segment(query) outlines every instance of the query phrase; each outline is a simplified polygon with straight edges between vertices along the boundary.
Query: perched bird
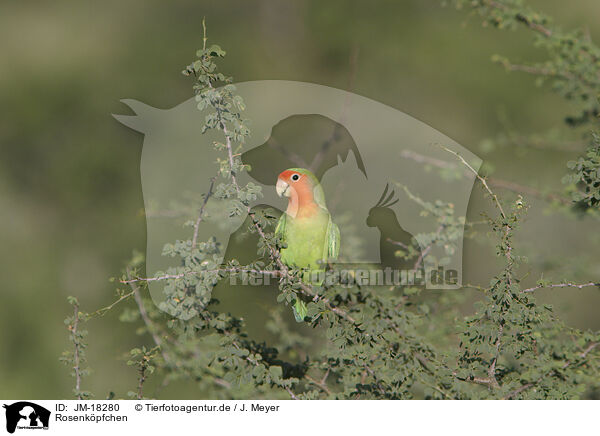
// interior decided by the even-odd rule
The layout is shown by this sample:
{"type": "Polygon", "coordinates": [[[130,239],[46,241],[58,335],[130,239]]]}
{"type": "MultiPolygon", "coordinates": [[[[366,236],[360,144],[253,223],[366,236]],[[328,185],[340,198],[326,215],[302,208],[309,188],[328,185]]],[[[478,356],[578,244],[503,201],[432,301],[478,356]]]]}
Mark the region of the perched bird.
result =
{"type": "MultiPolygon", "coordinates": [[[[340,239],[339,229],[332,219],[326,205],[323,190],[318,180],[309,170],[300,168],[292,168],[282,172],[278,177],[276,185],[277,194],[288,198],[288,205],[286,211],[281,216],[274,233],[287,245],[281,251],[281,260],[285,265],[306,270],[302,278],[304,282],[318,285],[322,284],[326,261],[336,259],[339,253],[340,239]],[[316,276],[321,278],[314,280],[310,280],[316,276]]],[[[304,301],[297,299],[293,307],[294,315],[298,322],[303,321],[307,313],[307,307],[304,301]]]]}

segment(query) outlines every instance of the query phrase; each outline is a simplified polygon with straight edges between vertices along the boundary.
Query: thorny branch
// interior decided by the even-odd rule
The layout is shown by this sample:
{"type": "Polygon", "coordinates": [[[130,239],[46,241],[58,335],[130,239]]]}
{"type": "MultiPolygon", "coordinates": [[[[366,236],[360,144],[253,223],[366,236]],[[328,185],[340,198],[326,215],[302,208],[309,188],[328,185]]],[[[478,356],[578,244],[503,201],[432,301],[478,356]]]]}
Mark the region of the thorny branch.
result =
{"type": "Polygon", "coordinates": [[[78,330],[80,318],[79,313],[79,304],[75,303],[73,306],[74,315],[73,313],[73,322],[71,327],[70,325],[71,332],[74,338],[74,348],[73,361],[74,365],[73,368],[74,370],[76,383],[75,384],[75,388],[78,400],[82,400],[81,392],[81,379],[80,356],[80,344],[78,336],[79,333],[78,330]]]}
{"type": "MultiPolygon", "coordinates": [[[[547,193],[533,187],[520,184],[515,182],[494,177],[486,177],[488,185],[518,193],[530,195],[534,197],[549,201],[556,201],[564,205],[572,205],[572,200],[555,193],[547,193]]],[[[400,153],[401,157],[413,160],[417,162],[443,169],[454,170],[458,169],[454,163],[431,157],[409,150],[404,150],[400,153]]],[[[470,177],[473,173],[468,169],[465,169],[463,174],[470,177]]]]}
{"type": "Polygon", "coordinates": [[[578,284],[570,282],[565,283],[549,284],[542,284],[529,288],[528,288],[521,291],[525,293],[532,292],[538,289],[553,288],[560,288],[569,287],[581,289],[587,287],[595,286],[600,288],[600,282],[593,282],[578,284]]]}
{"type": "MultiPolygon", "coordinates": [[[[136,283],[130,281],[128,282],[131,287],[136,304],[141,317],[156,346],[157,346],[160,351],[165,363],[170,364],[172,360],[170,356],[163,346],[163,341],[157,331],[156,327],[154,323],[150,318],[144,306],[143,300],[141,296],[139,288],[136,283]]],[[[130,277],[130,273],[131,272],[127,271],[127,276],[130,277]]]]}
{"type": "Polygon", "coordinates": [[[195,223],[194,227],[194,231],[192,241],[192,249],[196,248],[197,243],[198,233],[200,224],[203,219],[204,210],[208,201],[212,194],[214,185],[216,178],[216,176],[211,179],[208,191],[205,195],[204,200],[198,214],[198,217],[195,223]]]}

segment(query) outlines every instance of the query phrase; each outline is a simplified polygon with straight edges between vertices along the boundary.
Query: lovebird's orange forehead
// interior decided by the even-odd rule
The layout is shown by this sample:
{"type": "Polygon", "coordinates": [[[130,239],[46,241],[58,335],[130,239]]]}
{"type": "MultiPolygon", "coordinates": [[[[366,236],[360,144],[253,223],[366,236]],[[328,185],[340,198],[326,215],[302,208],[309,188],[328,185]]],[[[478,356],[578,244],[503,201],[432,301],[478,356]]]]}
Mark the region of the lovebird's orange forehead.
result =
{"type": "Polygon", "coordinates": [[[301,187],[301,186],[307,189],[313,186],[314,184],[311,176],[304,173],[295,168],[291,168],[284,171],[279,174],[278,179],[286,183],[291,186],[301,187]]]}
{"type": "Polygon", "coordinates": [[[278,178],[284,181],[288,182],[291,180],[291,176],[294,174],[298,174],[301,176],[303,175],[293,170],[285,170],[279,174],[278,178]]]}

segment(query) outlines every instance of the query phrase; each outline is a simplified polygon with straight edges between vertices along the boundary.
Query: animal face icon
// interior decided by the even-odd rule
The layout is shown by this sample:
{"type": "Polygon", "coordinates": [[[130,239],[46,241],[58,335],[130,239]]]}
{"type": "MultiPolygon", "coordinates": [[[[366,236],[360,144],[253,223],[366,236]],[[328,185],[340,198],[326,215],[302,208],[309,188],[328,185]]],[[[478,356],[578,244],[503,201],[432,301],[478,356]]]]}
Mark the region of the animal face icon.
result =
{"type": "Polygon", "coordinates": [[[380,258],[382,266],[387,267],[394,267],[401,270],[412,269],[416,269],[420,267],[420,262],[417,263],[418,259],[422,257],[422,251],[420,245],[414,236],[403,228],[396,215],[392,207],[399,202],[399,198],[395,198],[395,192],[386,184],[384,191],[375,206],[370,209],[366,222],[366,226],[378,228],[380,235],[380,258]]]}
{"type": "Polygon", "coordinates": [[[17,427],[48,428],[51,412],[45,408],[37,404],[31,402],[21,401],[8,405],[4,405],[6,418],[6,428],[8,433],[14,433],[17,427]]]}
{"type": "Polygon", "coordinates": [[[393,189],[388,192],[389,184],[386,184],[385,188],[381,196],[375,206],[370,209],[369,212],[366,223],[370,227],[376,227],[380,229],[387,228],[387,224],[386,223],[390,221],[389,219],[393,213],[391,206],[395,205],[399,200],[394,198],[394,193],[393,189]]]}

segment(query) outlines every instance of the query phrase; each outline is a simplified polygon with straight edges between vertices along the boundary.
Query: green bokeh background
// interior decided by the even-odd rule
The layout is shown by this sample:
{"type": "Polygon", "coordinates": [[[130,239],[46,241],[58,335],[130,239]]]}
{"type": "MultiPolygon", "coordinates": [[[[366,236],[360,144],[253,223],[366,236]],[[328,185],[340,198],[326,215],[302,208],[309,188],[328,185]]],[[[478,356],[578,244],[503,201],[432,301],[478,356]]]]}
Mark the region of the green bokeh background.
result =
{"type": "MultiPolygon", "coordinates": [[[[108,278],[117,275],[133,250],[145,248],[145,226],[139,168],[143,136],[115,122],[110,113],[130,113],[118,100],[130,97],[160,108],[173,107],[192,95],[190,80],[179,73],[190,62],[201,43],[201,19],[206,16],[210,38],[228,51],[221,69],[239,81],[269,79],[306,81],[347,89],[403,111],[441,131],[483,158],[496,171],[495,176],[532,186],[560,189],[566,161],[577,152],[537,151],[510,146],[485,154],[479,147],[481,141],[502,131],[505,116],[516,130],[526,133],[560,127],[570,108],[546,87],[536,88],[532,76],[506,72],[489,60],[495,52],[519,61],[542,59],[544,54],[531,47],[528,31],[504,32],[483,28],[477,18],[440,6],[439,1],[274,1],[196,2],[124,1],[3,2],[0,8],[0,98],[2,109],[0,128],[0,398],[69,398],[73,381],[57,357],[69,346],[63,320],[70,309],[65,296],[77,295],[86,311],[96,309],[113,301],[115,285],[108,278]]],[[[531,259],[531,273],[524,283],[531,284],[545,270],[550,278],[582,280],[600,276],[597,223],[545,212],[545,203],[535,200],[519,242],[531,259]]],[[[118,311],[89,323],[89,361],[95,373],[84,382],[101,399],[112,389],[121,397],[135,385],[135,371],[119,356],[140,342],[131,326],[118,323],[118,311]]],[[[530,3],[553,17],[563,28],[586,26],[593,40],[600,37],[600,3],[596,0],[538,0],[530,3]]],[[[598,329],[598,289],[549,291],[544,296],[572,326],[598,329]]],[[[469,242],[466,247],[465,274],[467,281],[485,284],[498,267],[491,247],[469,242]]],[[[174,384],[161,393],[167,398],[194,398],[194,387],[174,384]]],[[[478,190],[472,199],[472,218],[476,219],[484,200],[478,190]]]]}

